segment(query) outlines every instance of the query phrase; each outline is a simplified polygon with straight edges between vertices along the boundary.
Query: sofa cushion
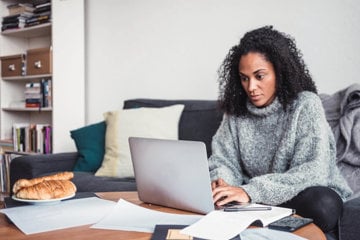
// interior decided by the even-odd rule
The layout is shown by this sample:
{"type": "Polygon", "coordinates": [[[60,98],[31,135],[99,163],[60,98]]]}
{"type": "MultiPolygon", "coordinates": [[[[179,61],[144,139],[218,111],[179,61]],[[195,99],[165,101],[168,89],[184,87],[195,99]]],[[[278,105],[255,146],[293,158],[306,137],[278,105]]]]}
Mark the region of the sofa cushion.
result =
{"type": "Polygon", "coordinates": [[[103,157],[103,161],[100,167],[95,174],[97,176],[116,176],[117,171],[118,167],[119,149],[119,145],[117,136],[118,132],[118,124],[116,124],[118,117],[118,111],[114,111],[112,112],[108,112],[104,113],[105,121],[107,125],[107,129],[105,135],[105,153],[103,157]]]}
{"type": "Polygon", "coordinates": [[[127,109],[143,107],[162,107],[171,105],[176,104],[181,104],[186,105],[181,116],[179,126],[179,140],[188,140],[201,141],[206,144],[208,158],[211,153],[211,146],[212,138],[219,126],[221,122],[223,114],[218,108],[217,101],[215,100],[170,100],[148,99],[129,99],[124,102],[124,109],[127,109]]]}
{"type": "Polygon", "coordinates": [[[360,197],[359,197],[348,201],[344,203],[343,208],[343,212],[339,222],[339,235],[341,240],[355,240],[359,239],[360,233],[360,217],[359,219],[360,213],[360,197]]]}
{"type": "Polygon", "coordinates": [[[179,104],[174,105],[161,108],[146,108],[128,109],[106,113],[105,114],[107,129],[106,133],[105,154],[102,165],[95,175],[100,176],[121,177],[119,178],[130,177],[134,177],[134,175],[128,140],[129,137],[142,137],[166,139],[178,139],[178,134],[179,120],[184,107],[183,105],[179,104]]]}
{"type": "Polygon", "coordinates": [[[101,165],[105,151],[105,139],[106,125],[105,121],[93,124],[77,129],[70,131],[71,137],[74,140],[79,156],[73,170],[77,171],[96,172],[101,165]]]}

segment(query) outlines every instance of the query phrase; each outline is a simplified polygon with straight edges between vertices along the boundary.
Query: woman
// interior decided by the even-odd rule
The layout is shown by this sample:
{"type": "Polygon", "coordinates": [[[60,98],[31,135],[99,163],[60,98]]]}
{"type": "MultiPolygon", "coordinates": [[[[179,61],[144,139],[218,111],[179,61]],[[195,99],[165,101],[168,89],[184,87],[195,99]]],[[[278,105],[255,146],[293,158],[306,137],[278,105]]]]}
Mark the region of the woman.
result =
{"type": "Polygon", "coordinates": [[[221,124],[212,141],[212,155],[209,160],[214,202],[220,206],[234,201],[241,202],[252,202],[289,207],[295,209],[300,216],[313,218],[315,223],[325,232],[334,229],[342,209],[342,201],[351,195],[351,191],[336,166],[336,146],[334,138],[325,116],[315,85],[293,39],[287,35],[267,26],[246,33],[238,45],[232,47],[220,69],[220,107],[225,113],[221,124]]]}

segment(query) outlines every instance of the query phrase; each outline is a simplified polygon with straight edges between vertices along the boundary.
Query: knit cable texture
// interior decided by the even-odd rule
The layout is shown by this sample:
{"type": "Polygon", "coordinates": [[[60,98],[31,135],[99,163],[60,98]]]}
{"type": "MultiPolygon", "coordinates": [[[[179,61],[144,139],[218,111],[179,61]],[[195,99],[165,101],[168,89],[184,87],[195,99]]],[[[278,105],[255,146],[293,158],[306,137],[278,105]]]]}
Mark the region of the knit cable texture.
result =
{"type": "Polygon", "coordinates": [[[222,122],[213,139],[212,146],[212,155],[209,159],[209,168],[212,181],[222,177],[230,185],[242,187],[247,193],[253,202],[276,205],[283,203],[291,199],[301,191],[311,186],[327,186],[336,191],[344,200],[351,195],[351,190],[336,166],[336,146],[333,134],[326,119],[320,98],[316,94],[302,91],[286,112],[276,98],[273,103],[263,108],[258,108],[250,103],[246,104],[250,114],[239,117],[224,115],[222,122]]]}

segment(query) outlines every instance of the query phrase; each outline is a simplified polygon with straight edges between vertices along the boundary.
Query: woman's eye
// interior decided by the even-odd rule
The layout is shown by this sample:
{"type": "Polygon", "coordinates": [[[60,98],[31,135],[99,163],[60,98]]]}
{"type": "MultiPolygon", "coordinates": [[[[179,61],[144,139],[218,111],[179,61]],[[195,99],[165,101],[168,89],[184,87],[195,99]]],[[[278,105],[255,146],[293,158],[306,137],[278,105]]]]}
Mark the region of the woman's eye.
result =
{"type": "Polygon", "coordinates": [[[264,74],[260,74],[255,77],[259,80],[261,80],[266,76],[264,74]]]}
{"type": "Polygon", "coordinates": [[[243,76],[240,75],[240,80],[243,81],[247,81],[249,79],[247,77],[243,76]]]}

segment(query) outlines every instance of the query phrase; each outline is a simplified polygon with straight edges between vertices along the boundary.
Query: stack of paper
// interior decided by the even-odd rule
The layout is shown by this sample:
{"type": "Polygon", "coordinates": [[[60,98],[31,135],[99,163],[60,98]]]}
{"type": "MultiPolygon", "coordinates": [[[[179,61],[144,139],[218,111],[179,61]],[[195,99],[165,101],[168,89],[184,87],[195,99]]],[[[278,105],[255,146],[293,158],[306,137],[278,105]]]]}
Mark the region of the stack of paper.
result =
{"type": "Polygon", "coordinates": [[[116,204],[115,202],[101,199],[96,197],[90,197],[92,198],[87,198],[64,201],[60,203],[52,205],[33,205],[3,209],[0,210],[0,212],[6,214],[11,221],[23,232],[26,234],[31,234],[49,231],[96,223],[98,221],[113,208],[116,204]]]}
{"type": "MultiPolygon", "coordinates": [[[[213,211],[208,214],[199,221],[195,223],[181,231],[181,233],[192,236],[200,238],[211,239],[230,239],[234,237],[247,228],[255,221],[260,221],[264,227],[270,223],[284,217],[292,214],[294,210],[287,208],[275,207],[271,207],[271,210],[257,211],[241,211],[235,212],[213,211]]],[[[253,204],[248,207],[253,207],[264,206],[258,204],[253,204]]]]}
{"type": "Polygon", "coordinates": [[[136,231],[143,232],[153,232],[156,224],[169,224],[188,225],[192,224],[196,222],[204,216],[200,215],[195,215],[173,214],[152,210],[130,203],[122,199],[120,199],[115,207],[103,219],[92,226],[92,228],[106,229],[117,230],[136,231]]]}

